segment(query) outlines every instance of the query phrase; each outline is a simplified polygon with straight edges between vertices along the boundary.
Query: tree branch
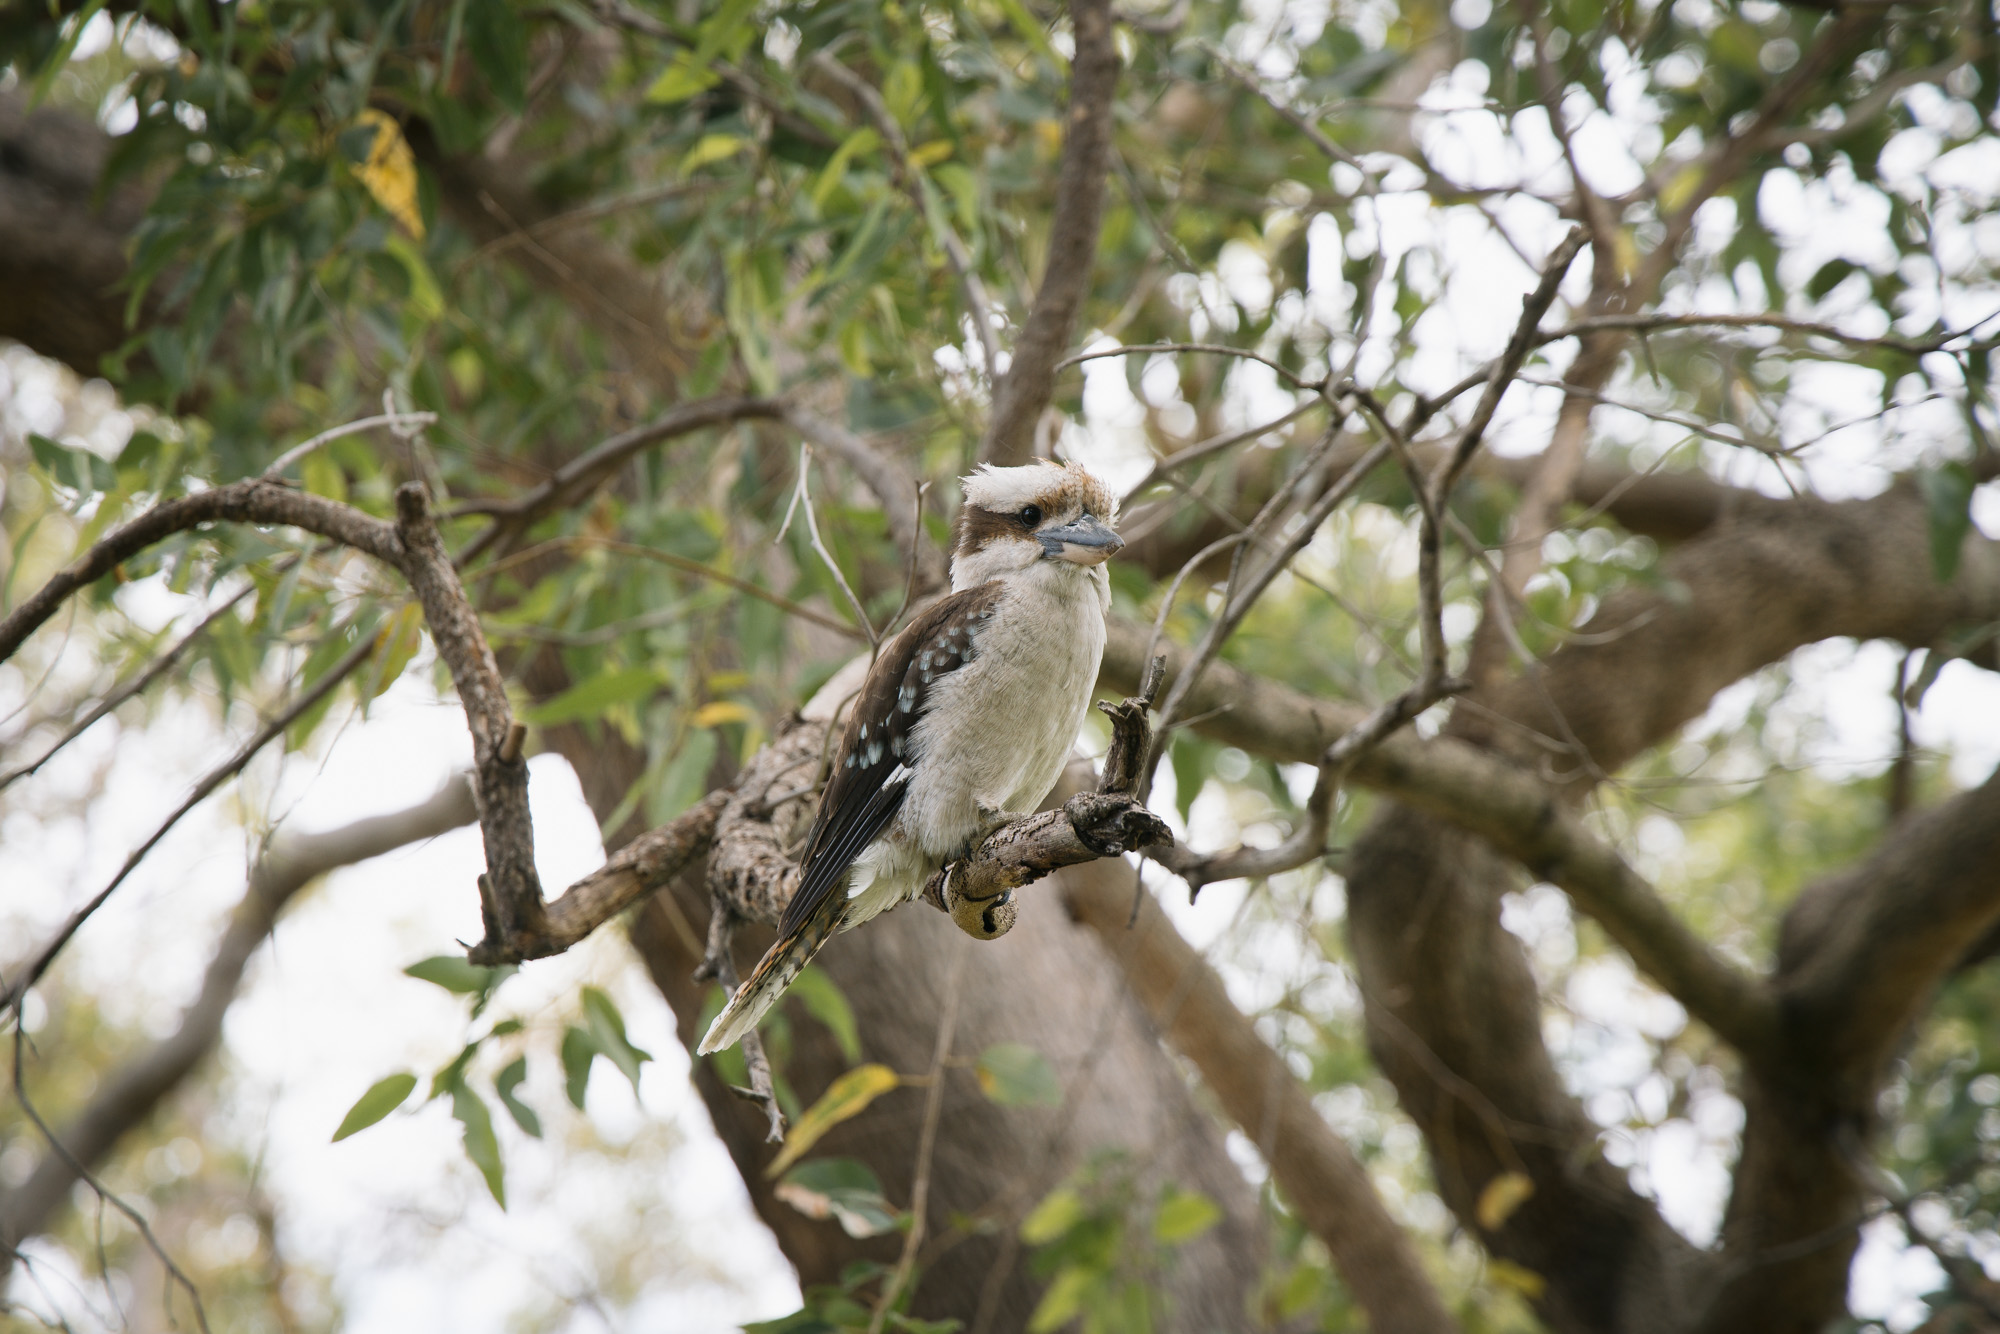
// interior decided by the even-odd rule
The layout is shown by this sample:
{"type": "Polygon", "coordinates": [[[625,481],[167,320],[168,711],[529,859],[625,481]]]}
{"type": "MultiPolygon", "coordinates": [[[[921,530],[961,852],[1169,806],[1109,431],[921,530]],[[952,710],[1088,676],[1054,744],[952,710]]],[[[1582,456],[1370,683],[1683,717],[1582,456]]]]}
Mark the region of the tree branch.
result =
{"type": "Polygon", "coordinates": [[[991,418],[979,455],[984,461],[1006,466],[1025,464],[1032,455],[1037,424],[1053,393],[1055,365],[1069,344],[1094,265],[1111,150],[1113,100],[1119,71],[1110,0],[1072,0],[1070,7],[1074,35],[1069,106],[1048,245],[1048,259],[1034,305],[1017,338],[1007,373],[996,386],[991,418]]]}
{"type": "MultiPolygon", "coordinates": [[[[1720,958],[1666,907],[1652,887],[1531,774],[1477,747],[1449,740],[1422,741],[1406,735],[1389,737],[1354,763],[1352,779],[1478,834],[1569,893],[1645,971],[1705,1023],[1740,1047],[1762,1049],[1769,1043],[1776,1007],[1754,978],[1720,958]]],[[[1358,707],[1314,699],[1224,663],[1215,663],[1185,704],[1191,712],[1217,711],[1199,730],[1259,754],[1290,762],[1317,763],[1327,747],[1368,720],[1358,707]]],[[[1101,679],[1116,689],[1136,680],[1147,639],[1142,629],[1114,619],[1111,625],[1101,679]]],[[[1167,651],[1169,683],[1176,679],[1189,655],[1177,646],[1167,651]]]]}
{"type": "Polygon", "coordinates": [[[728,789],[718,789],[669,822],[635,838],[607,860],[605,865],[570,886],[561,896],[546,905],[540,932],[483,941],[467,954],[471,962],[483,965],[513,963],[562,953],[591,934],[598,927],[661,888],[704,856],[712,845],[717,819],[730,797],[728,789]]]}
{"type": "Polygon", "coordinates": [[[1302,1223],[1327,1246],[1342,1277],[1376,1330],[1405,1332],[1458,1330],[1403,1229],[1387,1212],[1363,1165],[1314,1108],[1311,1094],[1230,1000],[1224,982],[1155,907],[1149,910],[1142,899],[1137,925],[1131,923],[1133,891],[1129,867],[1103,862],[1072,867],[1058,878],[1064,902],[1074,917],[1091,927],[1120,966],[1128,986],[1175,1049],[1198,1069],[1211,1094],[1262,1153],[1286,1201],[1302,1223]]]}
{"type": "Polygon", "coordinates": [[[71,1160],[90,1167],[102,1159],[193,1071],[218,1042],[224,1017],[251,956],[270,933],[279,913],[299,891],[323,875],[472,822],[476,815],[470,784],[459,774],[423,803],[398,813],[365,819],[325,833],[279,835],[259,858],[207,970],[199,994],[183,1014],[176,1033],[149,1046],[102,1079],[92,1100],[57,1135],[70,1157],[50,1152],[23,1183],[0,1198],[0,1247],[9,1250],[44,1229],[78,1177],[71,1160]]]}

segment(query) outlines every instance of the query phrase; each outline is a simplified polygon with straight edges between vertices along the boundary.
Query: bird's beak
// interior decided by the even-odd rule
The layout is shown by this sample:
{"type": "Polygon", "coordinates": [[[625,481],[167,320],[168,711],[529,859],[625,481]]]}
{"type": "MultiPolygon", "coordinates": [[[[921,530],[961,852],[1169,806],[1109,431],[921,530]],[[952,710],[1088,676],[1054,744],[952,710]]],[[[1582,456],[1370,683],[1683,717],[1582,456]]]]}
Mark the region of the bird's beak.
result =
{"type": "Polygon", "coordinates": [[[1092,566],[1104,562],[1124,546],[1124,541],[1116,532],[1093,516],[1087,514],[1069,523],[1036,533],[1045,557],[1064,560],[1083,566],[1092,566]]]}

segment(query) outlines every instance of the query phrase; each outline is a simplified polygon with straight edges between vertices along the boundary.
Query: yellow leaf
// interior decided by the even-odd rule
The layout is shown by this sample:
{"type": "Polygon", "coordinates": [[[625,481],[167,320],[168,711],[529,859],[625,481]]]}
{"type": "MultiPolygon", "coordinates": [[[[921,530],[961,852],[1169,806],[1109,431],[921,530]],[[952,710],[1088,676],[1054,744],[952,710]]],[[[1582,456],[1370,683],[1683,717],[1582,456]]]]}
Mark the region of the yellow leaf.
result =
{"type": "Polygon", "coordinates": [[[898,1087],[901,1081],[896,1072],[884,1065],[871,1063],[856,1068],[838,1078],[817,1102],[801,1116],[789,1135],[779,1155],[766,1170],[766,1177],[775,1178],[795,1163],[833,1127],[857,1115],[881,1095],[898,1087]]]}
{"type": "Polygon", "coordinates": [[[360,112],[356,124],[374,126],[376,133],[366,161],[356,169],[358,176],[376,202],[413,236],[420,238],[424,235],[424,227],[417,201],[417,178],[413,153],[394,119],[380,109],[370,108],[360,112]]]}
{"type": "Polygon", "coordinates": [[[927,168],[952,156],[953,146],[949,140],[940,139],[931,141],[911,149],[908,155],[909,161],[920,168],[927,168]]]}
{"type": "Polygon", "coordinates": [[[681,161],[682,174],[690,174],[701,167],[734,155],[746,146],[747,141],[737,136],[726,134],[712,134],[704,136],[681,161]]]}
{"type": "Polygon", "coordinates": [[[1677,212],[1692,196],[1703,177],[1703,170],[1697,165],[1689,165],[1672,178],[1660,192],[1659,200],[1661,211],[1669,214],[1677,212]]]}
{"type": "Polygon", "coordinates": [[[1546,1280],[1539,1274],[1503,1259],[1493,1258],[1488,1261],[1488,1275],[1496,1284],[1514,1291],[1530,1301],[1540,1298],[1546,1287],[1546,1280]]]}
{"type": "Polygon", "coordinates": [[[1613,251],[1622,276],[1629,276],[1635,272],[1639,263],[1639,254],[1632,229],[1628,228],[1619,228],[1614,237],[1613,251]]]}
{"type": "Polygon", "coordinates": [[[748,707],[739,701],[712,701],[702,706],[693,716],[693,724],[698,727],[710,728],[728,722],[742,723],[752,721],[754,715],[748,707]]]}
{"type": "Polygon", "coordinates": [[[1509,1171],[1493,1177],[1481,1191],[1476,1207],[1476,1217],[1481,1228],[1488,1232],[1498,1231],[1519,1208],[1533,1195],[1535,1188],[1532,1179],[1523,1173],[1509,1171]]]}

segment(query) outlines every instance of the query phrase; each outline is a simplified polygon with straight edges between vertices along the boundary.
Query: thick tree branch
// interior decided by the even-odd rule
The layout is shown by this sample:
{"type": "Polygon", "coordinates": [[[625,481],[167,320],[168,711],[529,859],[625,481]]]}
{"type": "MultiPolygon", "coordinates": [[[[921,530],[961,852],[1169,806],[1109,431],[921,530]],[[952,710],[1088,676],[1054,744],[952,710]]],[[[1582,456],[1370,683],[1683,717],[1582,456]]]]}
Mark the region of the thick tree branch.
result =
{"type": "MultiPolygon", "coordinates": [[[[98,1163],[184,1081],[219,1041],[224,1015],[235,996],[248,961],[271,930],[280,912],[299,891],[329,872],[471,823],[476,817],[470,784],[457,775],[430,799],[401,812],[362,820],[322,834],[280,834],[259,858],[207,970],[200,991],[172,1035],[144,1049],[101,1080],[91,1102],[57,1134],[73,1159],[87,1166],[98,1163]]],[[[0,1252],[9,1252],[27,1237],[44,1230],[78,1178],[70,1160],[50,1152],[23,1183],[0,1197],[0,1252]]]]}
{"type": "Polygon", "coordinates": [[[1313,1106],[1312,1095],[1230,1000],[1223,980],[1156,909],[1142,901],[1136,926],[1132,923],[1133,889],[1130,868],[1105,860],[1069,868],[1057,880],[1071,914],[1092,928],[1121,968],[1127,984],[1174,1049],[1194,1065],[1226,1113],[1259,1148],[1288,1204],[1307,1228],[1327,1246],[1342,1277],[1376,1330],[1455,1332],[1456,1326],[1404,1230],[1385,1208],[1364,1167],[1313,1106]]]}
{"type": "Polygon", "coordinates": [[[1053,392],[1055,366],[1068,347],[1095,262],[1111,148],[1113,103],[1119,70],[1110,0],[1072,0],[1070,7],[1074,39],[1069,102],[1045,271],[1032,309],[1015,342],[1009,368],[995,389],[992,413],[979,456],[985,461],[1005,466],[1024,464],[1033,455],[1037,423],[1053,392]]]}
{"type": "Polygon", "coordinates": [[[718,789],[671,821],[635,838],[609,858],[604,866],[570,886],[561,896],[547,904],[540,933],[482,942],[468,953],[469,961],[484,965],[517,962],[561,953],[584,939],[603,924],[658,890],[705,856],[713,842],[716,821],[731,794],[718,789]]]}
{"type": "Polygon", "coordinates": [[[1814,1062],[1835,1071],[1851,1095],[1871,1090],[1883,1064],[1944,979],[2000,915],[2000,771],[1982,785],[1896,825],[1870,857],[1805,890],[1786,913],[1779,945],[1778,991],[1800,1042],[1811,1042],[1814,1062]]]}

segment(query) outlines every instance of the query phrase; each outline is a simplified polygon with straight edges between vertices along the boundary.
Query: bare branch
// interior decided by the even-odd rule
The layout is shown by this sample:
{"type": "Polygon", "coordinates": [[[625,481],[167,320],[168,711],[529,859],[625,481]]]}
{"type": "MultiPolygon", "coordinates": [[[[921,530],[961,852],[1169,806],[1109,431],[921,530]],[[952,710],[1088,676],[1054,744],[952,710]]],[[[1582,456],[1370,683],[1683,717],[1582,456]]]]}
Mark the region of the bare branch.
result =
{"type": "Polygon", "coordinates": [[[943,1099],[945,1068],[955,1035],[963,982],[965,955],[962,948],[955,952],[948,978],[930,1067],[924,1112],[920,1130],[910,1209],[910,1221],[897,1265],[883,1287],[871,1317],[867,1334],[881,1334],[888,1314],[911,1279],[927,1221],[931,1172],[943,1099]]]}
{"type": "Polygon", "coordinates": [[[190,646],[203,636],[212,625],[228,614],[257,587],[249,583],[211,612],[185,636],[149,663],[144,670],[110,692],[71,726],[63,735],[38,757],[0,775],[0,791],[19,779],[33,774],[65,747],[128,700],[142,693],[177,662],[190,646]]]}
{"type": "MultiPolygon", "coordinates": [[[[1423,740],[1393,735],[1360,757],[1351,769],[1353,780],[1470,830],[1569,893],[1648,974],[1700,1019],[1742,1049],[1766,1049],[1776,1020],[1773,1001],[1754,978],[1718,956],[1667,908],[1650,885],[1529,772],[1472,745],[1448,740],[1423,740]]],[[[1184,704],[1191,713],[1228,704],[1200,729],[1255,753],[1290,762],[1318,763],[1327,747],[1368,720],[1358,707],[1314,699],[1224,663],[1214,663],[1184,704]]],[[[1139,678],[1147,637],[1143,628],[1112,620],[1101,680],[1113,688],[1128,687],[1139,678]]],[[[1170,688],[1191,655],[1177,648],[1167,653],[1170,688]]]]}
{"type": "Polygon", "coordinates": [[[497,662],[439,536],[421,484],[412,482],[397,488],[398,542],[402,559],[398,563],[422,607],[437,652],[450,671],[473,739],[480,819],[487,871],[479,880],[487,939],[495,941],[535,935],[547,928],[541,889],[535,865],[527,767],[517,754],[507,759],[515,723],[497,662]]]}
{"type": "Polygon", "coordinates": [[[1034,305],[1017,338],[1008,371],[995,387],[992,414],[979,456],[985,461],[1008,466],[1027,462],[1032,451],[1036,425],[1053,392],[1055,364],[1069,344],[1094,265],[1111,151],[1112,109],[1119,71],[1110,0],[1072,0],[1070,6],[1074,43],[1068,112],[1048,243],[1048,260],[1034,305]]]}
{"type": "Polygon", "coordinates": [[[782,415],[782,406],[774,400],[721,396],[679,405],[652,422],[611,437],[563,466],[539,486],[507,502],[459,506],[453,513],[489,513],[495,515],[495,524],[471,543],[457,558],[464,565],[496,544],[509,542],[541,517],[573,505],[616,473],[626,462],[649,446],[701,429],[741,420],[776,419],[782,415]]]}
{"type": "Polygon", "coordinates": [[[154,1043],[101,1079],[89,1103],[57,1136],[70,1156],[51,1153],[43,1158],[24,1183],[0,1198],[0,1247],[11,1248],[44,1229],[78,1177],[73,1163],[94,1166],[183,1082],[219,1041],[224,1015],[234,998],[246,966],[291,898],[320,876],[472,822],[476,815],[470,785],[460,774],[421,804],[397,813],[360,820],[336,830],[312,834],[280,834],[260,856],[209,965],[197,998],[184,1012],[175,1034],[154,1043]]]}
{"type": "Polygon", "coordinates": [[[891,539],[907,559],[921,561],[920,585],[927,589],[943,584],[943,562],[925,548],[922,531],[917,522],[917,486],[908,470],[879,451],[875,445],[838,424],[789,402],[784,407],[782,417],[814,448],[824,450],[848,465],[880,502],[891,539]]]}
{"type": "Polygon", "coordinates": [[[1867,336],[1849,332],[1827,324],[1765,314],[1702,313],[1674,314],[1645,314],[1610,314],[1590,316],[1535,335],[1535,345],[1602,332],[1653,332],[1676,329],[1709,328],[1767,329],[1807,337],[1820,338],[1860,349],[1897,351],[1915,357],[1941,351],[1982,352],[2000,345],[2000,336],[1973,340],[1972,334],[1991,317],[1965,329],[1944,331],[1924,340],[1887,335],[1867,336]]]}
{"type": "Polygon", "coordinates": [[[1059,371],[1070,366],[1096,360],[1129,355],[1175,353],[1196,353],[1228,356],[1256,362],[1270,369],[1296,390],[1319,392],[1321,386],[1300,376],[1273,359],[1251,349],[1222,344],[1191,342],[1160,342],[1140,345],[1125,345],[1093,349],[1068,356],[1056,363],[1054,370],[1059,371]]]}
{"type": "Polygon", "coordinates": [[[655,892],[707,854],[713,841],[716,822],[731,793],[719,789],[670,821],[630,841],[597,870],[570,886],[561,896],[546,905],[541,933],[484,941],[469,953],[470,962],[485,965],[517,962],[561,953],[587,937],[598,927],[655,892]]]}
{"type": "Polygon", "coordinates": [[[1588,238],[1587,230],[1574,227],[1552,253],[1541,274],[1537,287],[1524,299],[1522,312],[1513,334],[1501,356],[1494,361],[1487,375],[1485,390],[1432,488],[1439,504],[1448,500],[1452,487],[1475,453],[1498,405],[1530,350],[1537,345],[1537,331],[1542,317],[1553,302],[1565,273],[1588,238]]]}
{"type": "Polygon", "coordinates": [[[69,596],[113,571],[122,562],[175,533],[213,521],[290,525],[307,529],[399,567],[402,552],[392,526],[348,506],[297,491],[261,478],[252,478],[161,503],[101,539],[0,621],[0,661],[5,661],[69,596]]]}
{"type": "Polygon", "coordinates": [[[399,430],[433,424],[438,420],[437,414],[430,412],[386,413],[353,421],[325,430],[284,452],[259,475],[265,479],[276,480],[290,467],[325,445],[339,439],[381,426],[399,430]]]}
{"type": "Polygon", "coordinates": [[[253,757],[307,711],[314,707],[377,650],[375,639],[364,639],[325,672],[315,684],[267,722],[229,758],[199,779],[185,799],[127,859],[107,885],[78,908],[17,974],[0,1000],[0,1014],[17,1009],[27,991],[38,981],[82,924],[100,908],[166,834],[191,810],[250,762],[253,757]]]}
{"type": "Polygon", "coordinates": [[[1128,506],[1148,489],[1179,469],[1244,443],[1255,440],[1289,424],[1321,404],[1323,400],[1316,396],[1270,422],[1240,431],[1226,432],[1188,447],[1158,461],[1146,477],[1127,491],[1121,501],[1121,507],[1128,506]]]}
{"type": "MultiPolygon", "coordinates": [[[[793,510],[802,509],[811,545],[847,602],[860,631],[867,639],[872,649],[879,646],[880,639],[864,606],[846,578],[819,531],[809,488],[811,444],[801,444],[796,485],[785,523],[788,527],[793,510]]],[[[784,531],[782,527],[778,537],[783,538],[784,531]]]]}

